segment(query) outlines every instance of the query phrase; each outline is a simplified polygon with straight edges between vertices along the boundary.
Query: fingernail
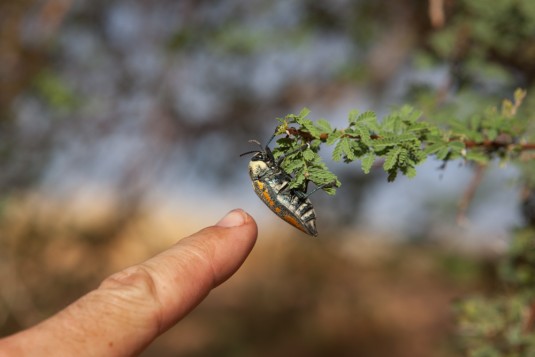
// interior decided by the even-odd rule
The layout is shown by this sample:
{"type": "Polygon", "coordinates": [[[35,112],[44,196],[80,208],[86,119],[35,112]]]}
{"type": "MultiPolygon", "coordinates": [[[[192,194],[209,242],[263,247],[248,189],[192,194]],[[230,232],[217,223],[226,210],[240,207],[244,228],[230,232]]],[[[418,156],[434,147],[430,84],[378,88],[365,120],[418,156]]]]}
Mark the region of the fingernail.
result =
{"type": "Polygon", "coordinates": [[[243,210],[239,209],[236,209],[231,211],[219,221],[216,225],[216,226],[223,227],[235,227],[240,226],[244,224],[246,220],[246,214],[243,210]]]}

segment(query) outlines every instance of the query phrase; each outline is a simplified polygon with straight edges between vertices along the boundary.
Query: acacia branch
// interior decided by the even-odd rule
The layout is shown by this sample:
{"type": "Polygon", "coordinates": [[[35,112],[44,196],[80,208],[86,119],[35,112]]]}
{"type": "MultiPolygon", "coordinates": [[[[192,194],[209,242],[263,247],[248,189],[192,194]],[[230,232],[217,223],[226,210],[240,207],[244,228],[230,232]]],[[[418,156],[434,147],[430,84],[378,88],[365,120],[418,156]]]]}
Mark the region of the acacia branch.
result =
{"type": "MultiPolygon", "coordinates": [[[[522,143],[518,144],[512,143],[508,140],[499,137],[494,140],[484,140],[480,142],[470,140],[454,139],[450,141],[456,141],[463,142],[467,148],[485,148],[494,151],[500,149],[515,149],[519,151],[526,151],[535,150],[535,143],[522,143]]],[[[293,127],[287,127],[286,132],[291,135],[297,136],[308,142],[312,141],[314,138],[310,133],[293,127]]],[[[344,134],[340,137],[351,138],[356,140],[360,140],[360,135],[344,134]]],[[[318,136],[323,143],[329,138],[329,133],[322,133],[318,136]]],[[[371,133],[370,138],[374,140],[380,139],[382,137],[371,133]]]]}
{"type": "Polygon", "coordinates": [[[535,143],[528,143],[516,144],[505,142],[498,140],[484,140],[480,142],[471,141],[469,140],[465,140],[464,143],[467,148],[471,148],[480,147],[487,148],[493,150],[501,149],[502,148],[517,149],[523,151],[535,150],[535,143]]]}
{"type": "MultiPolygon", "coordinates": [[[[308,132],[304,131],[292,127],[288,127],[286,130],[287,133],[294,136],[298,136],[308,142],[313,140],[315,138],[308,132]]],[[[360,135],[354,135],[345,133],[340,136],[342,138],[349,138],[353,139],[360,140],[360,135]]],[[[322,142],[324,142],[328,139],[329,135],[329,133],[322,133],[318,136],[322,142]]],[[[370,134],[370,138],[375,140],[381,138],[381,136],[374,134],[370,134]]]]}

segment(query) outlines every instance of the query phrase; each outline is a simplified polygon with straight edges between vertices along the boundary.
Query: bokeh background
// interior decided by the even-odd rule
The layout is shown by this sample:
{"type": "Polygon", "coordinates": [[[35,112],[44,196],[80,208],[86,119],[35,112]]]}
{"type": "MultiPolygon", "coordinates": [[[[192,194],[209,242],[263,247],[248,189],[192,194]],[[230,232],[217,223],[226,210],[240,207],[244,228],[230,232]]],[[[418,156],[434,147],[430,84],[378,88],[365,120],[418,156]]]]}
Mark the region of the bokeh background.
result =
{"type": "Polygon", "coordinates": [[[364,176],[358,166],[328,163],[343,184],[334,198],[321,192],[312,196],[318,217],[319,238],[308,237],[275,217],[254,195],[247,173],[247,158],[238,155],[251,149],[248,139],[268,140],[278,122],[274,119],[310,107],[312,119],[325,118],[342,128],[351,109],[376,111],[380,117],[405,102],[431,113],[445,103],[467,112],[497,103],[519,86],[529,89],[533,81],[535,8],[530,1],[498,1],[490,9],[487,1],[437,0],[340,0],[321,2],[305,0],[149,1],[0,0],[0,336],[4,336],[41,321],[92,288],[112,272],[156,254],[184,236],[214,223],[229,210],[240,206],[252,214],[259,224],[259,241],[247,262],[229,282],[216,289],[191,315],[156,341],[142,356],[278,355],[399,356],[456,356],[452,302],[468,293],[491,290],[495,281],[491,262],[507,247],[509,229],[524,224],[518,208],[518,172],[512,168],[489,169],[461,220],[457,204],[473,180],[474,170],[461,162],[444,167],[431,159],[421,167],[416,178],[387,183],[379,168],[364,176]]]}

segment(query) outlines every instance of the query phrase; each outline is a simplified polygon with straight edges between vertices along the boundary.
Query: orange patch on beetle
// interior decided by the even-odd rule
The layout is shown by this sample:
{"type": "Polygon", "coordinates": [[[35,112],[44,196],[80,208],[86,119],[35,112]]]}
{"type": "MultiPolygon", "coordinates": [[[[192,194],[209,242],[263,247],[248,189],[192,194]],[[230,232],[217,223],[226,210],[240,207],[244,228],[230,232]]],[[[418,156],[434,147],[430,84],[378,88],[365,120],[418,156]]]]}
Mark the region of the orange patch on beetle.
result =
{"type": "Polygon", "coordinates": [[[265,191],[262,191],[265,202],[269,204],[270,207],[275,206],[275,202],[272,199],[268,191],[267,190],[263,190],[265,191]]]}
{"type": "Polygon", "coordinates": [[[306,232],[306,230],[304,230],[301,223],[294,217],[290,215],[283,215],[281,218],[293,226],[301,230],[302,231],[306,232]]]}
{"type": "Polygon", "coordinates": [[[263,201],[271,207],[275,206],[275,203],[271,197],[268,190],[266,188],[264,183],[260,181],[254,181],[254,186],[255,184],[257,189],[261,192],[263,201]]]}

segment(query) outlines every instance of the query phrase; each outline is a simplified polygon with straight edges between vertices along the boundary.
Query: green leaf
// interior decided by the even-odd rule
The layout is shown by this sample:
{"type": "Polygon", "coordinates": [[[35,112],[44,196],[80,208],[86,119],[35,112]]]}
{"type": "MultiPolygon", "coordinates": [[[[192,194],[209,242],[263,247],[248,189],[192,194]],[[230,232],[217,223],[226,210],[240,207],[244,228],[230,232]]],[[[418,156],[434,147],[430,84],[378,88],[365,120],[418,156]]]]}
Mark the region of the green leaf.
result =
{"type": "Polygon", "coordinates": [[[323,131],[323,132],[328,133],[332,132],[332,128],[330,123],[327,120],[323,119],[319,119],[317,122],[317,127],[323,131]]]}
{"type": "Polygon", "coordinates": [[[424,152],[424,154],[429,155],[435,154],[437,152],[445,147],[447,148],[447,143],[441,142],[437,142],[425,147],[424,152]]]}
{"type": "Polygon", "coordinates": [[[306,107],[305,107],[299,112],[298,116],[302,118],[303,118],[307,117],[310,113],[310,109],[309,109],[306,107]]]}
{"type": "Polygon", "coordinates": [[[489,160],[489,158],[487,154],[473,150],[471,150],[466,153],[465,158],[468,160],[476,162],[484,165],[488,164],[489,160]]]}
{"type": "Polygon", "coordinates": [[[312,121],[311,120],[304,117],[299,117],[298,122],[298,124],[302,126],[301,130],[302,129],[303,129],[307,130],[309,127],[313,127],[314,126],[312,121]]]}
{"type": "Polygon", "coordinates": [[[408,157],[408,150],[404,148],[400,148],[398,155],[398,165],[400,165],[404,166],[407,161],[408,157]]]}
{"type": "Polygon", "coordinates": [[[338,141],[333,150],[332,157],[333,161],[339,162],[342,158],[343,154],[342,144],[343,138],[338,141]]]}
{"type": "Polygon", "coordinates": [[[310,134],[316,138],[319,138],[320,134],[321,136],[322,131],[316,127],[312,121],[308,119],[301,119],[301,123],[300,123],[310,134]]]}
{"type": "Polygon", "coordinates": [[[429,123],[423,122],[418,122],[411,124],[407,129],[407,131],[412,132],[418,133],[419,132],[429,132],[431,129],[429,123]]]}
{"type": "Polygon", "coordinates": [[[330,133],[326,141],[327,144],[329,145],[333,145],[342,135],[343,134],[342,131],[336,129],[330,133]]]}
{"type": "Polygon", "coordinates": [[[294,180],[292,180],[289,186],[291,188],[303,188],[305,180],[305,175],[303,170],[301,170],[295,175],[294,180]]]}
{"type": "Polygon", "coordinates": [[[414,122],[421,117],[422,113],[422,112],[416,110],[412,107],[408,105],[404,105],[399,111],[399,115],[403,118],[403,120],[410,122],[414,122]]]}
{"type": "Polygon", "coordinates": [[[408,177],[409,178],[414,178],[416,175],[416,169],[412,166],[407,166],[403,171],[404,175],[408,177]]]}
{"type": "Polygon", "coordinates": [[[311,150],[307,148],[307,149],[302,152],[302,153],[304,160],[308,161],[312,161],[316,158],[316,154],[311,150]]]}
{"type": "Polygon", "coordinates": [[[369,173],[374,162],[375,162],[376,156],[374,153],[370,152],[362,157],[361,160],[361,168],[365,174],[368,174],[369,173]]]}
{"type": "Polygon", "coordinates": [[[376,113],[372,111],[368,111],[364,112],[359,115],[358,116],[357,120],[360,122],[372,122],[377,120],[376,113]]]}
{"type": "Polygon", "coordinates": [[[351,110],[349,113],[348,118],[348,122],[349,120],[350,125],[356,123],[358,119],[358,113],[360,113],[356,110],[351,110]]]}
{"type": "Polygon", "coordinates": [[[385,136],[387,137],[382,137],[373,141],[373,147],[378,148],[397,145],[398,141],[398,137],[396,136],[385,136]]]}
{"type": "Polygon", "coordinates": [[[368,131],[372,131],[375,132],[379,131],[379,125],[378,125],[376,113],[372,111],[366,111],[359,115],[356,121],[358,124],[367,127],[368,131]]]}
{"type": "Polygon", "coordinates": [[[388,182],[392,182],[396,179],[397,175],[397,170],[393,169],[395,170],[390,170],[386,172],[388,173],[387,180],[388,182]]]}
{"type": "Polygon", "coordinates": [[[369,146],[373,145],[372,144],[371,136],[369,131],[368,128],[361,124],[357,124],[354,129],[355,131],[359,136],[361,141],[365,144],[369,146]]]}
{"type": "Polygon", "coordinates": [[[412,162],[414,162],[415,166],[417,164],[423,163],[426,160],[428,156],[422,149],[418,148],[417,150],[412,150],[410,154],[410,158],[412,162]]]}
{"type": "Polygon", "coordinates": [[[282,166],[285,172],[292,174],[297,171],[302,169],[304,167],[304,163],[303,160],[295,159],[293,160],[285,160],[282,166]]]}
{"type": "Polygon", "coordinates": [[[441,160],[445,160],[448,156],[450,153],[450,148],[447,146],[445,146],[443,147],[437,151],[435,155],[437,159],[441,160]]]}
{"type": "Polygon", "coordinates": [[[401,121],[400,116],[396,113],[391,113],[383,119],[383,121],[382,126],[383,130],[390,132],[395,132],[395,129],[401,121]]]}
{"type": "Polygon", "coordinates": [[[397,163],[398,157],[401,151],[401,147],[396,147],[391,150],[388,153],[385,159],[385,161],[383,165],[383,170],[388,171],[394,167],[397,163]]]}
{"type": "Polygon", "coordinates": [[[350,161],[354,161],[356,157],[352,149],[352,146],[349,138],[342,138],[341,141],[342,141],[341,146],[342,150],[344,154],[350,161]]]}
{"type": "Polygon", "coordinates": [[[466,147],[464,143],[465,142],[457,141],[453,141],[448,143],[448,147],[450,148],[452,152],[456,154],[460,154],[466,147]]]}
{"type": "Polygon", "coordinates": [[[331,195],[331,196],[336,194],[336,188],[332,187],[324,187],[323,190],[324,191],[329,195],[331,195]]]}
{"type": "Polygon", "coordinates": [[[396,138],[398,142],[403,142],[417,140],[416,135],[415,137],[414,133],[408,132],[409,133],[405,133],[397,135],[396,138]]]}

